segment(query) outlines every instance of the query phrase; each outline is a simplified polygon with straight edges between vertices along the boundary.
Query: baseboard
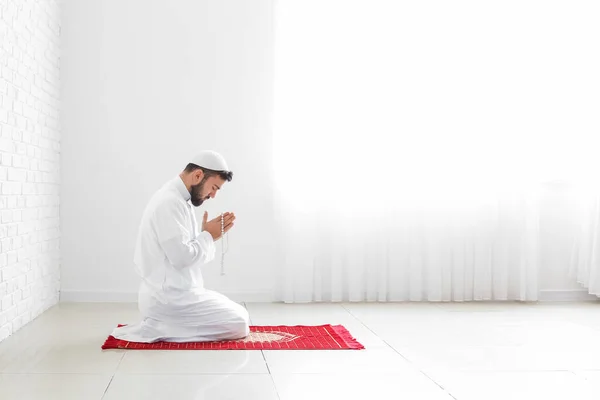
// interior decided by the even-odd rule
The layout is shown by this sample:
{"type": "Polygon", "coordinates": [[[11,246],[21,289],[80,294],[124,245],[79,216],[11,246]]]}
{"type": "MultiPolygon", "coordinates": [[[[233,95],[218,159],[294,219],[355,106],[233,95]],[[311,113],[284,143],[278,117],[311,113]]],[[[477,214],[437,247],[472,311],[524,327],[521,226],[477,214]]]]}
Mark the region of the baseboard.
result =
{"type": "Polygon", "coordinates": [[[539,294],[539,301],[546,302],[557,302],[580,301],[600,301],[600,298],[594,295],[589,294],[586,290],[541,290],[539,294]]]}
{"type": "MultiPolygon", "coordinates": [[[[98,302],[105,302],[109,303],[122,302],[137,302],[138,298],[137,292],[125,292],[103,291],[87,291],[65,290],[61,290],[60,295],[60,302],[89,302],[93,303],[98,302]]],[[[273,294],[270,292],[219,292],[232,300],[238,302],[273,302],[273,294]]]]}
{"type": "MultiPolygon", "coordinates": [[[[60,295],[60,302],[105,302],[109,303],[122,302],[137,302],[138,297],[137,292],[94,291],[61,290],[60,295]]],[[[600,301],[600,298],[594,295],[590,295],[586,290],[542,290],[539,294],[539,301],[544,302],[590,301],[600,301]]],[[[275,302],[273,292],[260,292],[219,292],[232,300],[238,302],[258,303],[259,302],[275,302]]]]}

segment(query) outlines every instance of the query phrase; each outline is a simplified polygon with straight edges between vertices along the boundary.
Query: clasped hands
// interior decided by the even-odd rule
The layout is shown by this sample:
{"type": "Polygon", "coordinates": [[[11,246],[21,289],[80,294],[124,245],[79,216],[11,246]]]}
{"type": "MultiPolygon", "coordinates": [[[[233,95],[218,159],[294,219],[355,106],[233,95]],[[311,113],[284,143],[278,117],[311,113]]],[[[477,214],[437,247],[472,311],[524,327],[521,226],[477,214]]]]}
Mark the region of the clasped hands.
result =
{"type": "Polygon", "coordinates": [[[223,214],[223,217],[219,216],[209,221],[208,220],[208,214],[206,210],[203,216],[202,227],[202,231],[206,231],[210,233],[214,241],[221,239],[222,233],[226,233],[234,226],[235,214],[233,213],[227,212],[223,214]],[[223,219],[223,227],[222,224],[222,217],[223,219]]]}

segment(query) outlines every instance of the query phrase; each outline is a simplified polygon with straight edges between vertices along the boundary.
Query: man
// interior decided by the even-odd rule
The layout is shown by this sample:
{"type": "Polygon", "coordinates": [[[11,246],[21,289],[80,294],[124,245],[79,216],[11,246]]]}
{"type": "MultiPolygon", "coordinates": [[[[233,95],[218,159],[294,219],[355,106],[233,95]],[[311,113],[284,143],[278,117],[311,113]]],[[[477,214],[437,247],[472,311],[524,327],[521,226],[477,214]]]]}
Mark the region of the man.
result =
{"type": "Polygon", "coordinates": [[[203,151],[193,158],[182,173],[170,181],[153,196],[144,212],[138,236],[134,259],[136,270],[142,279],[138,298],[140,311],[143,318],[140,323],[114,329],[112,336],[123,340],[148,343],[158,341],[189,342],[229,340],[246,337],[249,333],[249,317],[245,308],[218,293],[204,288],[201,270],[202,266],[215,258],[215,241],[232,228],[235,218],[234,213],[224,213],[222,226],[221,216],[209,221],[205,211],[202,226],[198,227],[193,208],[189,203],[197,207],[210,198],[214,198],[226,181],[231,181],[232,175],[223,157],[214,151],[203,151]]]}

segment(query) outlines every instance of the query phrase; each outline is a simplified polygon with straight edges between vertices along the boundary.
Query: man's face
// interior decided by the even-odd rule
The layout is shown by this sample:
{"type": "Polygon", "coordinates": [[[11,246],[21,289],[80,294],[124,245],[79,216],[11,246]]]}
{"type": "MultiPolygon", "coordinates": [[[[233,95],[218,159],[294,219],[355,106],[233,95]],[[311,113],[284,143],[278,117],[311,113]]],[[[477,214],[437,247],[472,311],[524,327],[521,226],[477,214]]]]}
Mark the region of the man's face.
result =
{"type": "Polygon", "coordinates": [[[204,201],[216,196],[217,192],[221,188],[225,181],[218,176],[213,176],[209,177],[203,176],[198,184],[191,186],[191,203],[196,207],[202,205],[204,201]]]}

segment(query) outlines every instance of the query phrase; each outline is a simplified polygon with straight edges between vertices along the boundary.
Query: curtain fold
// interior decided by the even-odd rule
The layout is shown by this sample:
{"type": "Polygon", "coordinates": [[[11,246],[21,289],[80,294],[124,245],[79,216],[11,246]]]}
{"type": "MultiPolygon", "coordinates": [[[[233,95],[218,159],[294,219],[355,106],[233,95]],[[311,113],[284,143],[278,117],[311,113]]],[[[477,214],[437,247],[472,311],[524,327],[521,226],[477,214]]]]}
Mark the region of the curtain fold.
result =
{"type": "Polygon", "coordinates": [[[570,276],[574,277],[578,283],[588,290],[588,293],[600,297],[600,192],[592,193],[588,190],[577,192],[578,207],[576,209],[580,211],[579,218],[579,230],[573,242],[573,248],[570,269],[570,276]]]}

